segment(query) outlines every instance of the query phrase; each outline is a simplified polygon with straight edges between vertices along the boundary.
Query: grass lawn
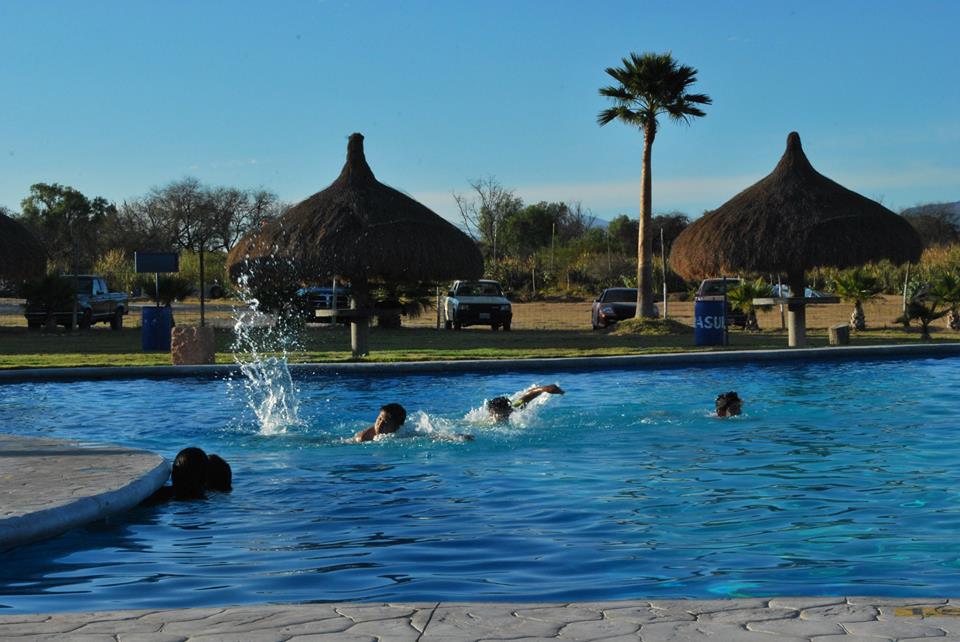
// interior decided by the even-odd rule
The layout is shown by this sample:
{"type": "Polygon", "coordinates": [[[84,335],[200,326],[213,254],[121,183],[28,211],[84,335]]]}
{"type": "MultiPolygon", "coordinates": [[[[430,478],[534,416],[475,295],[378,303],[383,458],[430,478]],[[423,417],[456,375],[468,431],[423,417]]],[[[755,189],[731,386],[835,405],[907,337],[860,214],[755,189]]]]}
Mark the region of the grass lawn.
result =
{"type": "MultiPolygon", "coordinates": [[[[488,329],[466,329],[460,332],[422,328],[382,329],[372,328],[370,336],[371,355],[363,360],[375,362],[431,360],[593,356],[621,355],[702,350],[785,348],[787,340],[784,331],[770,331],[755,333],[731,332],[729,348],[696,348],[693,334],[654,336],[618,335],[587,330],[516,330],[509,332],[492,332],[488,329]]],[[[169,353],[143,353],[140,348],[141,334],[137,327],[116,332],[100,327],[81,333],[62,332],[51,334],[19,328],[0,327],[0,368],[39,367],[170,365],[171,359],[169,353]]],[[[291,355],[291,362],[350,361],[348,329],[310,328],[301,335],[301,349],[291,355]]],[[[919,342],[919,332],[885,329],[852,334],[851,345],[875,345],[919,342]]],[[[232,363],[232,331],[217,329],[217,363],[232,363]]],[[[826,330],[808,330],[808,342],[811,347],[827,346],[826,330]]],[[[957,341],[958,334],[940,331],[934,333],[934,342],[957,341]]]]}

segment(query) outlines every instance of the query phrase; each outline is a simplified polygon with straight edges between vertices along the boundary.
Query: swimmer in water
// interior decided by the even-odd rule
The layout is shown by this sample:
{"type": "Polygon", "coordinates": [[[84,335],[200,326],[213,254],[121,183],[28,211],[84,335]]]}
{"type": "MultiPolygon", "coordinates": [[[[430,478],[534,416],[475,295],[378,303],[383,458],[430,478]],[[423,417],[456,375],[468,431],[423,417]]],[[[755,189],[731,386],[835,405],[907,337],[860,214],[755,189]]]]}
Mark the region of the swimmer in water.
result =
{"type": "Polygon", "coordinates": [[[742,408],[742,401],[734,390],[718,395],[716,399],[716,415],[719,417],[727,417],[740,415],[742,408]]]}
{"type": "Polygon", "coordinates": [[[395,433],[402,426],[406,419],[406,410],[399,404],[393,403],[382,406],[373,426],[358,432],[354,437],[354,442],[365,442],[374,440],[378,435],[395,433]]]}
{"type": "Polygon", "coordinates": [[[512,401],[507,397],[503,396],[497,397],[488,401],[486,405],[488,411],[495,421],[499,422],[506,421],[515,410],[522,409],[534,399],[544,393],[551,394],[565,394],[563,390],[555,384],[550,384],[545,386],[539,386],[533,387],[523,392],[516,400],[512,401]]]}

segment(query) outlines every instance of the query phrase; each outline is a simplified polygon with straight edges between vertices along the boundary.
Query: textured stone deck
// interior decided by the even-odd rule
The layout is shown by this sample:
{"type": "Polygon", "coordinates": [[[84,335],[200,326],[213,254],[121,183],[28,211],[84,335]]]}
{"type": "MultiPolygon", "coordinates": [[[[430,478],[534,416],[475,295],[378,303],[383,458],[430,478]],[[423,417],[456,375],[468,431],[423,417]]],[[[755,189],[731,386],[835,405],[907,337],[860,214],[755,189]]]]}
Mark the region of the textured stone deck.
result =
{"type": "Polygon", "coordinates": [[[57,535],[70,529],[126,510],[136,505],[164,484],[169,475],[169,465],[162,457],[148,452],[118,446],[104,445],[81,446],[77,442],[6,435],[0,434],[0,550],[21,544],[57,535]]]}
{"type": "Polygon", "coordinates": [[[516,642],[556,641],[655,642],[706,640],[717,642],[757,641],[806,642],[873,642],[933,639],[960,640],[960,601],[863,598],[787,598],[702,601],[694,600],[556,604],[515,604],[501,603],[339,604],[272,606],[0,616],[0,640],[61,640],[129,642],[224,641],[461,642],[510,640],[516,642]]]}

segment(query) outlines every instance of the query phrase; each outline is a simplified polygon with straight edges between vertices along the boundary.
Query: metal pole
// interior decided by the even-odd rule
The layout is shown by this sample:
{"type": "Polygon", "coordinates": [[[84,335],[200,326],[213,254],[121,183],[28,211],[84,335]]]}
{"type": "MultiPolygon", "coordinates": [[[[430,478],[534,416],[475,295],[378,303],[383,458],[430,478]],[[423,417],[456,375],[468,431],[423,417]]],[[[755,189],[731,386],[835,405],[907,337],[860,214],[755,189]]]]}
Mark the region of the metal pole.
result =
{"type": "Polygon", "coordinates": [[[79,287],[79,236],[76,232],[76,225],[74,220],[74,273],[73,284],[74,288],[72,317],[71,324],[71,330],[74,331],[78,329],[78,325],[79,305],[78,301],[79,287]]]}
{"type": "Polygon", "coordinates": [[[902,298],[902,311],[905,319],[907,304],[907,294],[909,278],[909,273],[910,265],[908,262],[905,273],[905,278],[904,282],[902,298]]]}
{"type": "Polygon", "coordinates": [[[331,327],[335,327],[337,323],[336,310],[338,309],[337,300],[337,294],[336,289],[337,283],[335,275],[332,280],[331,297],[330,308],[331,312],[330,323],[331,327]]]}
{"type": "Polygon", "coordinates": [[[667,278],[667,265],[665,255],[665,249],[663,227],[660,228],[661,251],[663,286],[663,318],[668,319],[668,301],[667,278]]]}
{"type": "MultiPolygon", "coordinates": [[[[785,330],[786,326],[784,311],[784,307],[782,301],[779,305],[780,316],[781,324],[781,330],[785,330]]],[[[778,272],[777,279],[777,283],[778,287],[777,291],[778,295],[778,298],[783,298],[781,278],[780,274],[778,272]]]]}
{"type": "Polygon", "coordinates": [[[725,346],[729,345],[729,340],[727,326],[727,281],[725,276],[722,276],[723,294],[723,345],[725,346]]]}
{"type": "Polygon", "coordinates": [[[204,254],[205,238],[201,243],[199,249],[199,261],[200,293],[200,323],[201,327],[205,326],[205,273],[204,254]]]}

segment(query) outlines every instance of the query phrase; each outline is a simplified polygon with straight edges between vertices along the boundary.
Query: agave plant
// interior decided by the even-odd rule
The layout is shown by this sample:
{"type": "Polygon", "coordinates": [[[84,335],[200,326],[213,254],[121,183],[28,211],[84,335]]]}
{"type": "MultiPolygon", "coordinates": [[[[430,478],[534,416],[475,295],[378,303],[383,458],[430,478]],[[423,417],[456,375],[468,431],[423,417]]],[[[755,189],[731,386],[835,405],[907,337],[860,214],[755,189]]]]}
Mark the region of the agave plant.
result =
{"type": "Polygon", "coordinates": [[[876,299],[880,296],[881,288],[877,277],[867,273],[861,268],[855,268],[838,273],[834,279],[834,290],[840,297],[846,301],[854,303],[854,310],[851,315],[849,323],[851,329],[855,331],[862,331],[866,329],[866,321],[862,303],[876,299]]]}
{"type": "Polygon", "coordinates": [[[753,281],[743,280],[737,287],[727,291],[727,299],[731,306],[743,312],[745,316],[745,330],[758,331],[759,329],[756,313],[757,309],[765,309],[771,307],[767,305],[759,306],[754,303],[754,299],[773,297],[772,287],[760,277],[753,281]]]}

